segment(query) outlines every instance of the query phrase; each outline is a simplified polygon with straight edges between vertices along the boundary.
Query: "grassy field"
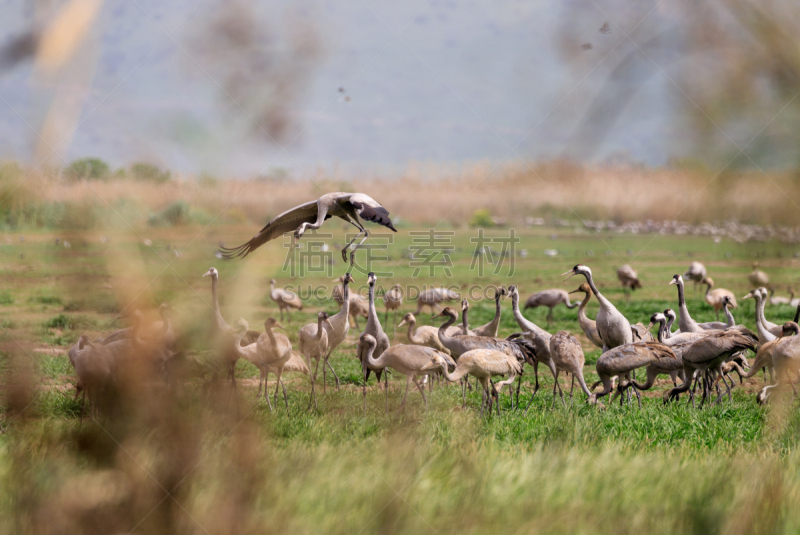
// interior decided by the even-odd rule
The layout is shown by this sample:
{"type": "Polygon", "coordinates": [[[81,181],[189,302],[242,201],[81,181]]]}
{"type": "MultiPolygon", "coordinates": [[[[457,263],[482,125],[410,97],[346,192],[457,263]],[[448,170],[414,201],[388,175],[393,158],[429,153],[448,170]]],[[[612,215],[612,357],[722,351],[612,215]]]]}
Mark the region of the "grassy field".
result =
{"type": "MultiPolygon", "coordinates": [[[[761,374],[734,389],[734,402],[699,410],[680,402],[666,407],[660,402],[667,380],[644,397],[641,411],[635,405],[590,407],[577,389],[572,405],[551,407],[549,371],[526,416],[503,396],[500,416],[479,419],[480,394],[472,392],[463,411],[457,386],[434,387],[427,412],[418,393],[411,390],[405,411],[397,411],[405,381],[395,374],[390,380],[390,411],[386,414],[383,390],[371,379],[364,416],[358,363],[354,358],[355,328],[331,359],[343,383],[337,392],[331,379],[317,411],[308,411],[309,378],[297,374],[288,379],[289,407],[270,412],[264,399],[255,399],[257,370],[243,361],[237,365],[238,389],[234,392],[220,380],[200,379],[212,358],[207,332],[211,309],[210,281],[200,276],[212,265],[219,269],[222,312],[229,323],[242,316],[254,327],[279,312],[268,296],[270,278],[329,294],[333,279],[346,270],[334,246],[331,269],[292,279],[282,269],[286,253],[283,243],[272,243],[243,261],[226,262],[213,257],[218,242],[234,244],[252,235],[253,227],[184,227],[110,234],[87,233],[8,235],[0,250],[4,280],[0,303],[5,435],[0,435],[0,526],[6,532],[190,532],[194,533],[305,532],[582,532],[797,532],[800,521],[795,505],[800,490],[797,445],[800,420],[791,407],[757,407],[754,392],[764,383],[761,374]],[[82,333],[106,332],[125,324],[115,317],[137,308],[151,311],[164,300],[173,304],[193,373],[178,392],[139,390],[115,417],[79,423],[80,403],[73,400],[75,377],[64,352],[82,333]]],[[[494,284],[518,284],[523,296],[551,286],[574,290],[583,280],[562,281],[560,274],[579,262],[590,266],[601,289],[629,319],[646,323],[653,312],[677,306],[677,291],[667,282],[694,260],[705,262],[718,287],[730,288],[739,299],[748,291],[747,275],[756,259],[779,291],[796,284],[794,248],[776,243],[739,244],[696,237],[600,234],[570,228],[519,229],[517,255],[497,275],[472,269],[475,231],[455,229],[450,254],[452,277],[417,275],[402,252],[415,242],[403,227],[372,268],[383,272],[378,285],[456,285],[464,292],[494,284]],[[628,298],[616,282],[615,269],[626,262],[638,270],[644,286],[628,298]]],[[[596,379],[593,364],[599,355],[580,333],[574,310],[558,307],[550,331],[569,330],[581,339],[587,356],[586,382],[596,379]]],[[[339,309],[330,299],[308,298],[302,312],[292,313],[290,339],[319,312],[339,309]]],[[[713,311],[691,287],[687,288],[688,306],[698,322],[714,319],[713,311]]],[[[470,324],[482,325],[494,315],[493,301],[472,301],[470,324]]],[[[736,322],[754,328],[754,302],[740,300],[736,322]]],[[[768,319],[778,324],[794,317],[790,306],[767,306],[768,319]]],[[[518,331],[506,300],[500,334],[518,331]]],[[[521,399],[527,405],[532,389],[532,371],[526,368],[521,399]]],[[[524,314],[544,328],[546,309],[537,309],[524,314]]],[[[394,344],[403,342],[406,335],[384,324],[394,344]]],[[[366,274],[355,271],[357,287],[366,296],[366,274]]],[[[438,325],[427,310],[418,316],[419,323],[438,325]]],[[[333,224],[334,241],[342,242],[343,230],[333,224]]],[[[492,230],[487,237],[507,237],[508,230],[492,230]]]]}

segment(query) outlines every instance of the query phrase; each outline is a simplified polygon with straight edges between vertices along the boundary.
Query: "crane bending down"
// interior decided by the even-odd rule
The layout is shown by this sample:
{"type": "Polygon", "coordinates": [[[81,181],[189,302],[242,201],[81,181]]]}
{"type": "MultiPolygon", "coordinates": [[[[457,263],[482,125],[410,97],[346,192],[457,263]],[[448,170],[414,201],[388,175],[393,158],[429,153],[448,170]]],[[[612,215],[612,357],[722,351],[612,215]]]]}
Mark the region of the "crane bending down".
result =
{"type": "Polygon", "coordinates": [[[285,212],[272,219],[261,231],[249,241],[235,248],[220,248],[223,257],[228,259],[243,258],[262,245],[288,232],[294,232],[293,245],[309,229],[319,229],[328,218],[336,216],[359,228],[359,233],[341,250],[343,260],[347,263],[347,252],[351,245],[363,234],[363,238],[352,250],[350,256],[350,265],[352,269],[356,249],[360,247],[370,234],[360,221],[359,216],[364,220],[380,224],[397,233],[387,210],[368,195],[361,193],[334,192],[325,194],[317,200],[304,203],[285,212]]]}
{"type": "Polygon", "coordinates": [[[483,396],[481,408],[481,416],[483,416],[484,407],[488,405],[488,413],[492,412],[493,398],[497,403],[497,410],[499,415],[499,407],[498,390],[507,384],[512,384],[517,375],[522,372],[522,363],[515,357],[505,352],[486,348],[480,348],[465,352],[457,359],[455,372],[451,374],[448,369],[448,363],[443,354],[436,354],[429,363],[422,367],[423,372],[439,368],[447,380],[451,382],[458,381],[468,374],[477,377],[483,388],[483,396]],[[490,389],[490,377],[498,375],[509,375],[508,379],[497,383],[490,389]]]}

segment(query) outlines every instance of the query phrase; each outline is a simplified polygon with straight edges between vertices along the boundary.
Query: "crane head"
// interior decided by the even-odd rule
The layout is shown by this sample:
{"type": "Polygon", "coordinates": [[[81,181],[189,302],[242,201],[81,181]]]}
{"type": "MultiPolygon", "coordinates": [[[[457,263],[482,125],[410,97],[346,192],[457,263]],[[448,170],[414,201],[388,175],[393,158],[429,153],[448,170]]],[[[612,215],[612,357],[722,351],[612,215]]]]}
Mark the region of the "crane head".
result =
{"type": "Polygon", "coordinates": [[[458,315],[456,311],[450,307],[448,306],[443,309],[440,313],[432,316],[432,318],[446,317],[454,319],[457,319],[458,315]]]}
{"type": "Polygon", "coordinates": [[[210,267],[207,272],[203,275],[203,277],[208,276],[210,276],[215,279],[218,278],[218,272],[216,268],[212,267],[210,267]]]}
{"type": "Polygon", "coordinates": [[[568,271],[563,273],[562,276],[568,276],[564,280],[568,279],[575,275],[579,274],[583,275],[587,277],[591,276],[592,273],[589,267],[582,264],[576,264],[572,269],[568,271]]]}
{"type": "Polygon", "coordinates": [[[437,353],[432,357],[431,361],[423,366],[420,370],[422,372],[433,370],[438,368],[443,369],[447,369],[447,362],[442,355],[437,353]]]}
{"type": "Polygon", "coordinates": [[[368,283],[371,287],[372,286],[376,283],[377,280],[377,277],[374,272],[370,272],[368,275],[368,283]]]}
{"type": "Polygon", "coordinates": [[[577,289],[572,291],[568,294],[581,293],[587,294],[591,293],[591,290],[587,283],[582,283],[577,289]]]}
{"type": "Polygon", "coordinates": [[[275,318],[270,318],[269,318],[264,322],[264,326],[266,330],[271,330],[274,328],[278,328],[283,330],[287,330],[282,326],[281,326],[275,318]]]}
{"type": "Polygon", "coordinates": [[[373,347],[372,348],[376,347],[377,343],[376,339],[371,335],[365,332],[359,337],[359,341],[364,344],[365,344],[367,348],[373,347]]]}
{"type": "Polygon", "coordinates": [[[796,322],[790,321],[783,324],[782,327],[781,333],[779,338],[784,338],[782,337],[796,335],[800,334],[800,327],[796,322]]]}
{"type": "Polygon", "coordinates": [[[403,318],[401,322],[397,327],[399,328],[408,323],[412,324],[416,322],[414,315],[411,313],[406,313],[403,317],[403,318]]]}
{"type": "Polygon", "coordinates": [[[670,279],[669,285],[673,285],[674,284],[678,285],[683,283],[683,280],[680,274],[675,274],[671,280],[670,279]]]}

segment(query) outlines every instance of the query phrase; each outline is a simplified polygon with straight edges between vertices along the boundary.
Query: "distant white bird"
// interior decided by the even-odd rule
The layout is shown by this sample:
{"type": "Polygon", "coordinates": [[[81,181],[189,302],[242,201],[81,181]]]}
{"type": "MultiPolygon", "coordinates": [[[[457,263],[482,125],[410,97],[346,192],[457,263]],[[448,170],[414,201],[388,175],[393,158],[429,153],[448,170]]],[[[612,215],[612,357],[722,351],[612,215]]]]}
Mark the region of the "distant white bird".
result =
{"type": "Polygon", "coordinates": [[[356,249],[360,247],[370,234],[359,220],[359,216],[365,220],[380,224],[396,232],[387,210],[368,195],[361,193],[333,192],[324,195],[317,200],[305,203],[280,214],[272,220],[255,236],[249,241],[235,248],[219,248],[227,259],[243,258],[262,245],[288,232],[294,231],[294,240],[300,239],[307,230],[320,228],[327,219],[336,216],[359,228],[359,233],[341,250],[343,260],[347,263],[347,250],[363,233],[363,239],[351,250],[350,265],[352,266],[356,249]]]}

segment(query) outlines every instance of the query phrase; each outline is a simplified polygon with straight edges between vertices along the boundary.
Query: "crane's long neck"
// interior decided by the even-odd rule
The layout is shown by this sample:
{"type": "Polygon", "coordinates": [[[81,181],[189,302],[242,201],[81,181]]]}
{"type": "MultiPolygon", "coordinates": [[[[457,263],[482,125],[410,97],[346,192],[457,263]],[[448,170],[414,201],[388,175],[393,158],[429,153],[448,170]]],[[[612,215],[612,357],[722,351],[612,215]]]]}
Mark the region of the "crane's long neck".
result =
{"type": "Polygon", "coordinates": [[[323,319],[319,318],[318,321],[318,325],[317,323],[318,328],[314,340],[319,343],[323,336],[324,332],[324,330],[323,319]]]}
{"type": "Polygon", "coordinates": [[[679,280],[677,283],[679,304],[678,310],[679,316],[679,324],[681,332],[689,332],[691,325],[695,324],[689,313],[685,300],[683,282],[679,280]]]}
{"type": "Polygon", "coordinates": [[[273,350],[277,350],[277,341],[273,332],[271,328],[265,326],[265,332],[270,342],[270,344],[273,349],[273,350]]]}
{"type": "Polygon", "coordinates": [[[247,328],[243,328],[243,329],[235,334],[235,338],[233,346],[234,352],[239,358],[245,358],[246,352],[241,345],[241,343],[247,331],[247,328]]]}
{"type": "Polygon", "coordinates": [[[279,296],[276,293],[275,286],[275,282],[271,280],[270,285],[270,294],[273,299],[274,300],[278,300],[279,296]]]}
{"type": "Polygon", "coordinates": [[[759,338],[765,340],[770,340],[774,339],[773,335],[766,328],[764,321],[764,308],[765,300],[761,297],[760,293],[755,293],[754,298],[756,301],[756,324],[759,338]]]}
{"type": "Polygon", "coordinates": [[[664,320],[660,320],[659,323],[659,327],[657,335],[658,342],[663,344],[666,337],[666,334],[667,328],[664,320]]]}
{"type": "Polygon", "coordinates": [[[462,309],[462,330],[465,335],[469,332],[468,319],[468,311],[469,309],[470,308],[466,307],[462,309]]]}
{"type": "Polygon", "coordinates": [[[587,282],[598,301],[601,306],[605,308],[614,308],[612,304],[601,294],[595,285],[593,281],[593,276],[589,273],[583,273],[587,281],[587,282]]]}
{"type": "Polygon", "coordinates": [[[415,329],[416,322],[414,321],[408,321],[408,329],[407,336],[410,342],[414,344],[420,344],[421,342],[420,340],[416,339],[414,331],[415,329]]]}
{"type": "Polygon", "coordinates": [[[342,306],[339,312],[330,318],[331,322],[334,326],[339,326],[345,330],[345,335],[347,330],[349,330],[349,281],[344,281],[342,292],[343,297],[342,306]]]}
{"type": "Polygon", "coordinates": [[[448,381],[452,382],[456,382],[462,379],[466,375],[468,374],[468,370],[464,367],[459,367],[457,366],[455,371],[451,374],[448,369],[447,364],[444,364],[441,369],[444,376],[448,381]]]}
{"type": "Polygon", "coordinates": [[[495,297],[496,306],[495,315],[491,322],[488,324],[494,329],[496,329],[500,322],[502,310],[501,301],[500,302],[502,295],[498,292],[495,297]]]}
{"type": "Polygon", "coordinates": [[[519,295],[517,291],[512,294],[512,310],[514,317],[518,324],[524,331],[533,332],[539,334],[546,332],[523,316],[519,308],[519,295]]]}
{"type": "Polygon", "coordinates": [[[732,327],[736,325],[736,323],[729,306],[727,304],[724,308],[725,314],[727,319],[726,324],[728,328],[732,327]]]}
{"type": "Polygon", "coordinates": [[[372,326],[372,328],[377,330],[382,331],[382,329],[375,306],[374,299],[374,288],[375,284],[374,281],[370,283],[369,290],[369,309],[368,313],[367,330],[372,326]]]}
{"type": "Polygon", "coordinates": [[[666,328],[666,334],[668,339],[671,336],[672,332],[672,326],[674,322],[674,318],[670,315],[668,321],[667,319],[666,328]]]}
{"type": "Polygon", "coordinates": [[[381,369],[386,367],[384,363],[385,359],[384,352],[378,359],[372,358],[375,350],[375,345],[371,345],[367,350],[366,356],[366,360],[370,368],[377,369],[381,369]]]}
{"type": "Polygon", "coordinates": [[[585,309],[588,303],[591,298],[591,293],[586,293],[585,296],[579,305],[578,312],[579,320],[584,321],[590,321],[586,314],[585,309]]]}
{"type": "Polygon", "coordinates": [[[768,330],[769,326],[765,314],[765,307],[767,299],[765,298],[760,298],[759,301],[760,317],[760,321],[764,328],[768,330]]]}
{"type": "Polygon", "coordinates": [[[798,304],[796,311],[796,313],[793,320],[797,324],[800,319],[800,304],[798,304]]]}
{"type": "Polygon", "coordinates": [[[705,295],[708,296],[711,290],[712,286],[710,283],[706,282],[707,288],[705,295]]]}
{"type": "Polygon", "coordinates": [[[453,338],[446,334],[447,329],[455,323],[457,317],[449,316],[447,321],[439,327],[438,334],[440,342],[447,348],[449,344],[453,342],[453,338]]]}
{"type": "Polygon", "coordinates": [[[212,295],[213,307],[215,312],[217,316],[221,316],[218,300],[217,291],[218,276],[214,275],[212,277],[212,295]]]}

